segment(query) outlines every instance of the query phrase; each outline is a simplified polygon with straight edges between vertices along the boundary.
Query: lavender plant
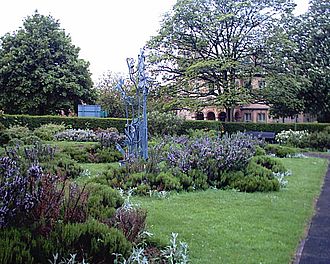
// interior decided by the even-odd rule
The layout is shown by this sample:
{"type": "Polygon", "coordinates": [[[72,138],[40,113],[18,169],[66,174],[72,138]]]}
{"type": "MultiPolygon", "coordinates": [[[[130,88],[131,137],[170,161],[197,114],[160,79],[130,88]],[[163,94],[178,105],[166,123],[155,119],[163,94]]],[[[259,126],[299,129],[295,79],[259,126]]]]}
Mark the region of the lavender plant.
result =
{"type": "Polygon", "coordinates": [[[200,137],[192,139],[185,137],[174,138],[174,143],[169,147],[169,151],[167,153],[167,159],[169,164],[173,167],[178,167],[182,172],[187,174],[191,170],[196,169],[200,170],[207,174],[209,180],[214,178],[214,174],[224,171],[237,170],[244,168],[255,153],[255,146],[259,143],[250,137],[250,136],[239,133],[232,135],[225,135],[220,138],[216,138],[200,137]]]}

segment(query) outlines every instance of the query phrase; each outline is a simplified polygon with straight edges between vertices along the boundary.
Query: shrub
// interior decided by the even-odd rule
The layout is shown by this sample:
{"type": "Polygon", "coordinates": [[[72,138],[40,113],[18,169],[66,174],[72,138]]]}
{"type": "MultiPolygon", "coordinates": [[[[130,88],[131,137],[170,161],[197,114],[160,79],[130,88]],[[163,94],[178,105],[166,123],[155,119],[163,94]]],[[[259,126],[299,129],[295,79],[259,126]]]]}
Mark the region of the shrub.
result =
{"type": "Polygon", "coordinates": [[[92,152],[92,148],[90,147],[86,147],[85,145],[79,144],[72,146],[67,146],[63,147],[62,152],[63,153],[67,155],[72,159],[80,163],[86,163],[91,162],[90,159],[90,152],[92,152]]]}
{"type": "Polygon", "coordinates": [[[278,191],[280,186],[278,180],[274,178],[275,179],[268,179],[265,177],[255,176],[253,177],[246,176],[242,177],[237,177],[232,180],[230,184],[230,187],[245,192],[254,192],[258,191],[261,192],[278,191]]]}
{"type": "Polygon", "coordinates": [[[29,230],[13,228],[8,228],[6,229],[0,229],[0,263],[6,263],[25,264],[34,263],[34,259],[30,252],[30,248],[32,240],[32,235],[29,230]]]}
{"type": "Polygon", "coordinates": [[[174,113],[167,112],[167,113],[155,111],[154,112],[150,112],[148,115],[148,132],[152,135],[173,135],[178,134],[185,121],[185,120],[174,113]]]}
{"type": "Polygon", "coordinates": [[[65,126],[64,124],[58,125],[60,124],[56,124],[48,123],[50,124],[45,124],[35,129],[34,128],[33,134],[38,137],[44,140],[50,141],[54,139],[54,135],[65,130],[65,126]]]}
{"type": "Polygon", "coordinates": [[[326,129],[325,131],[319,132],[315,132],[311,134],[310,135],[308,142],[308,147],[318,150],[323,151],[330,149],[330,129],[326,129]]]}
{"type": "Polygon", "coordinates": [[[269,144],[265,146],[265,150],[267,154],[272,154],[278,157],[283,158],[290,156],[297,153],[298,152],[294,149],[289,147],[277,145],[269,144]]]}
{"type": "Polygon", "coordinates": [[[99,129],[95,131],[95,132],[100,143],[102,147],[109,147],[113,148],[117,145],[115,144],[123,145],[124,139],[125,141],[125,135],[121,134],[119,134],[118,130],[115,128],[110,128],[105,130],[99,129]]]}
{"type": "Polygon", "coordinates": [[[9,140],[7,144],[9,146],[23,146],[24,144],[23,140],[17,138],[13,138],[9,140]]]}
{"type": "Polygon", "coordinates": [[[308,131],[305,130],[301,131],[294,131],[290,129],[291,130],[286,131],[282,131],[276,135],[276,140],[279,144],[292,146],[294,147],[298,147],[302,146],[307,139],[308,139],[309,135],[308,131]]]}
{"type": "Polygon", "coordinates": [[[142,209],[138,207],[134,207],[130,205],[125,205],[117,209],[115,214],[110,220],[109,224],[121,230],[128,241],[135,243],[139,243],[139,238],[143,231],[145,230],[147,213],[146,210],[142,209]]]}
{"type": "Polygon", "coordinates": [[[91,263],[113,263],[114,259],[114,253],[119,253],[125,256],[128,256],[131,250],[131,244],[126,239],[122,232],[116,229],[110,227],[95,220],[91,219],[84,223],[80,223],[68,224],[63,227],[61,231],[60,238],[62,252],[68,254],[71,252],[76,252],[78,257],[81,259],[84,257],[84,253],[88,256],[91,263]]]}
{"type": "Polygon", "coordinates": [[[107,147],[109,148],[100,148],[96,151],[94,159],[95,162],[106,163],[116,162],[122,159],[123,158],[121,153],[117,150],[107,147]]]}
{"type": "Polygon", "coordinates": [[[70,141],[89,142],[94,142],[98,141],[98,139],[96,135],[92,130],[72,129],[69,129],[61,132],[56,133],[54,136],[55,139],[61,141],[70,141]]]}
{"type": "Polygon", "coordinates": [[[91,183],[86,187],[90,194],[88,202],[88,209],[90,216],[101,221],[105,221],[110,218],[115,214],[116,209],[120,207],[123,203],[123,199],[120,195],[119,192],[106,185],[94,183],[91,183]]]}
{"type": "Polygon", "coordinates": [[[259,144],[259,143],[247,135],[240,133],[236,134],[230,135],[225,135],[221,138],[202,138],[190,139],[186,137],[173,138],[167,154],[167,159],[170,166],[179,168],[183,173],[187,173],[189,170],[196,169],[200,170],[208,176],[208,181],[210,182],[214,179],[216,175],[223,171],[243,169],[247,164],[249,160],[255,153],[255,146],[259,144]]]}
{"type": "Polygon", "coordinates": [[[58,174],[65,178],[69,178],[73,179],[78,177],[84,170],[76,161],[69,158],[67,158],[64,156],[62,156],[59,160],[55,160],[55,162],[51,168],[51,172],[54,173],[58,174]]]}
{"type": "Polygon", "coordinates": [[[22,138],[22,140],[24,143],[25,144],[30,145],[34,145],[40,143],[42,141],[39,137],[34,135],[32,135],[22,138]]]}
{"type": "Polygon", "coordinates": [[[174,190],[178,190],[178,191],[182,189],[179,178],[175,177],[172,173],[168,171],[169,172],[162,172],[156,177],[157,187],[158,185],[157,189],[161,191],[162,190],[167,190],[165,191],[174,190]]]}

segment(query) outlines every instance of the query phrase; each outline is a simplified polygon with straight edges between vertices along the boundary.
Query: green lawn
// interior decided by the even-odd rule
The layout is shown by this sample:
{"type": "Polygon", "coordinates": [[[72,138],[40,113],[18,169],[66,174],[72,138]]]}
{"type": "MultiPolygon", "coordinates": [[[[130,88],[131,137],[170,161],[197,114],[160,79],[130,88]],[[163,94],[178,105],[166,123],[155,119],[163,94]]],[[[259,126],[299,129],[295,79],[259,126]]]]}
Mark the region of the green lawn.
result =
{"type": "Polygon", "coordinates": [[[289,182],[287,187],[279,192],[263,193],[242,193],[233,191],[213,190],[202,192],[172,194],[169,199],[162,200],[151,198],[135,198],[142,206],[148,210],[148,228],[155,236],[166,243],[171,232],[179,232],[179,239],[188,243],[190,251],[191,263],[202,263],[289,263],[292,259],[300,240],[303,236],[307,225],[313,213],[313,207],[315,199],[319,194],[321,185],[326,171],[327,161],[319,159],[283,159],[284,164],[294,173],[288,178],[289,182]]]}

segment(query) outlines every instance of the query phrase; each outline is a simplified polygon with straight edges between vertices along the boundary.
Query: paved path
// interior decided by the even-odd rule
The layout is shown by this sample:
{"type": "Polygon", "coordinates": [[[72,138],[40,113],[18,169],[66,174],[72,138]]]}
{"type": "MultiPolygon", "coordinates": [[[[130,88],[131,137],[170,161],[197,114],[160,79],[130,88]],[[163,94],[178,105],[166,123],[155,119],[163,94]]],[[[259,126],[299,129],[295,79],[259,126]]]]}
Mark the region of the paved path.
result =
{"type": "MultiPolygon", "coordinates": [[[[306,239],[302,242],[302,246],[297,255],[296,264],[330,264],[330,162],[328,168],[320,196],[316,204],[316,210],[315,214],[312,219],[308,233],[306,239]]],[[[308,154],[308,156],[326,158],[330,159],[330,155],[314,154],[308,154]]]]}

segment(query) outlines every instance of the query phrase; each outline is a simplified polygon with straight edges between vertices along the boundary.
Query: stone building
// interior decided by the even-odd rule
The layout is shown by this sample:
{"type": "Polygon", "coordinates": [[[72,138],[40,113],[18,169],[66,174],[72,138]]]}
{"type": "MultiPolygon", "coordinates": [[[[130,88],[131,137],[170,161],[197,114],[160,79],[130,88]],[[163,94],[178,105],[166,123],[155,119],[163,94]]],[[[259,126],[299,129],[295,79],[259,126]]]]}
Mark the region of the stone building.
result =
{"type": "MultiPolygon", "coordinates": [[[[317,117],[302,113],[297,116],[298,117],[279,119],[272,118],[269,114],[270,107],[268,105],[260,103],[252,103],[254,104],[241,105],[234,108],[233,116],[234,118],[233,122],[259,122],[270,123],[279,122],[290,123],[315,122],[317,117]]],[[[210,107],[206,107],[199,112],[192,112],[188,110],[181,110],[177,111],[177,114],[189,120],[218,120],[223,122],[228,121],[227,113],[226,113],[225,109],[218,108],[213,106],[208,106],[210,107]]],[[[254,77],[251,82],[252,89],[262,89],[265,85],[265,80],[261,77],[254,77]]],[[[240,86],[245,86],[245,80],[236,80],[236,84],[240,86]]]]}

